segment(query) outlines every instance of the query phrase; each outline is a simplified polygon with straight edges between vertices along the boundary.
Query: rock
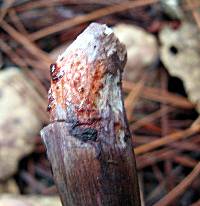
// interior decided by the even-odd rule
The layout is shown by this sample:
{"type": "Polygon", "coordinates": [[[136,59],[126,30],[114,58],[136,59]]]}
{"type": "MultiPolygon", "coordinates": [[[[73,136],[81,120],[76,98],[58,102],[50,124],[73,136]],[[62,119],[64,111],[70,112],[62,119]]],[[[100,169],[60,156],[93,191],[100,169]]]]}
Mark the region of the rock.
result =
{"type": "Polygon", "coordinates": [[[182,0],[160,0],[160,3],[162,11],[167,15],[173,19],[179,19],[183,18],[183,14],[184,15],[182,10],[181,7],[182,0]]]}
{"type": "Polygon", "coordinates": [[[56,197],[37,196],[22,196],[3,194],[4,195],[0,195],[0,206],[62,206],[59,197],[55,196],[56,197]]]}
{"type": "Polygon", "coordinates": [[[157,42],[155,38],[152,34],[148,33],[143,29],[139,27],[133,25],[125,24],[117,24],[113,29],[116,35],[119,39],[120,41],[126,45],[128,58],[127,63],[125,67],[124,76],[123,78],[126,80],[134,81],[138,79],[139,75],[142,73],[145,68],[151,65],[157,60],[158,56],[158,51],[157,42]]]}
{"type": "Polygon", "coordinates": [[[0,121],[0,180],[4,180],[16,172],[17,168],[18,162],[24,155],[26,155],[32,151],[34,147],[33,137],[37,134],[41,127],[41,121],[37,115],[36,110],[38,108],[37,99],[40,99],[29,82],[22,73],[18,69],[14,68],[9,68],[0,72],[0,112],[1,116],[0,121]]]}
{"type": "Polygon", "coordinates": [[[200,37],[199,28],[195,25],[186,21],[178,30],[174,30],[169,27],[166,27],[160,32],[159,36],[162,46],[160,50],[161,55],[161,59],[163,63],[171,75],[175,76],[179,78],[183,81],[185,88],[189,98],[192,102],[197,104],[197,109],[200,113],[200,81],[199,82],[200,76],[200,46],[199,41],[200,43],[200,37]]]}
{"type": "Polygon", "coordinates": [[[0,182],[0,193],[6,193],[19,194],[19,189],[17,185],[15,180],[13,179],[9,179],[8,181],[0,182]]]}

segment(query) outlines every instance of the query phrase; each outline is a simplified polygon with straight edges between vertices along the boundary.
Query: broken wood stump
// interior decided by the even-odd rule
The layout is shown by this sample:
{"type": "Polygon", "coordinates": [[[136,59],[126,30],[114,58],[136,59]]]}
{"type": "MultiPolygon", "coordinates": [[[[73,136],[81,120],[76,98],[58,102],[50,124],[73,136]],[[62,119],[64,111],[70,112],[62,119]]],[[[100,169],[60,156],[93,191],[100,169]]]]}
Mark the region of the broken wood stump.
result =
{"type": "Polygon", "coordinates": [[[128,126],[123,101],[121,85],[121,81],[123,68],[126,62],[126,50],[124,45],[119,42],[112,30],[105,25],[101,25],[93,22],[67,49],[63,54],[59,56],[57,62],[50,67],[51,81],[51,87],[48,95],[49,101],[48,110],[50,114],[51,123],[40,132],[47,149],[47,153],[52,167],[55,182],[57,186],[63,206],[123,206],[139,206],[140,202],[135,159],[133,152],[131,141],[131,135],[128,126]]]}

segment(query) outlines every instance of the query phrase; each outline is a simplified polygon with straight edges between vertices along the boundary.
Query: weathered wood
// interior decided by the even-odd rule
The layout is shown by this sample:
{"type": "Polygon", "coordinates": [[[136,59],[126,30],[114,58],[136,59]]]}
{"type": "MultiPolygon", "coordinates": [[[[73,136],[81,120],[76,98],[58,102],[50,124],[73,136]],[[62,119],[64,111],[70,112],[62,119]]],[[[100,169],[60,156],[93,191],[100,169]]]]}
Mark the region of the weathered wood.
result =
{"type": "Polygon", "coordinates": [[[49,91],[49,104],[48,109],[50,113],[51,123],[40,132],[47,149],[48,157],[51,163],[55,181],[64,206],[92,206],[96,205],[101,206],[139,206],[140,202],[136,170],[134,154],[132,153],[131,137],[127,122],[123,103],[121,85],[121,76],[126,59],[126,52],[125,48],[114,35],[113,31],[105,25],[101,25],[93,22],[68,48],[58,59],[56,64],[51,65],[51,87],[49,91]]]}

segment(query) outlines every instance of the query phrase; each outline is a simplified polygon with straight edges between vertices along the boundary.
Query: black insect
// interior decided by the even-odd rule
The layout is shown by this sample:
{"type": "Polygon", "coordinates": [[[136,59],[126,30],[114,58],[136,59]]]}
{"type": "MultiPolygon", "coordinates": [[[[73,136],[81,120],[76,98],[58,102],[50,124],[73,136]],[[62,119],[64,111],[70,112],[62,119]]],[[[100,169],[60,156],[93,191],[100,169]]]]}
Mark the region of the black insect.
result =
{"type": "Polygon", "coordinates": [[[60,69],[57,65],[56,63],[52,64],[50,66],[50,75],[53,81],[57,81],[61,78],[63,77],[64,73],[64,71],[60,71],[60,69]]]}
{"type": "Polygon", "coordinates": [[[53,64],[51,64],[50,67],[50,75],[53,76],[54,76],[57,66],[57,64],[55,63],[53,64]]]}
{"type": "Polygon", "coordinates": [[[48,113],[51,109],[51,105],[49,104],[48,104],[47,109],[48,113]]]}

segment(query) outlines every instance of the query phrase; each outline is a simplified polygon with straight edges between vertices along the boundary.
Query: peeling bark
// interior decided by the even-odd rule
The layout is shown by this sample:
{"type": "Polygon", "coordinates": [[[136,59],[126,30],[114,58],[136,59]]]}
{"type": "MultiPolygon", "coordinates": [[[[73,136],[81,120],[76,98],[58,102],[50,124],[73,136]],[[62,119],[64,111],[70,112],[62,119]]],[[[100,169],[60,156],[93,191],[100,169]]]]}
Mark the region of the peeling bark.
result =
{"type": "Polygon", "coordinates": [[[121,77],[124,66],[126,62],[126,51],[124,45],[119,42],[112,30],[105,25],[101,25],[93,22],[67,49],[50,68],[51,80],[51,87],[49,91],[49,101],[48,110],[50,113],[51,123],[40,132],[47,149],[48,157],[51,163],[54,176],[62,202],[64,206],[81,206],[83,205],[92,206],[96,205],[101,206],[139,206],[140,202],[136,170],[134,154],[132,153],[131,137],[126,118],[123,102],[121,86],[121,77]]]}

